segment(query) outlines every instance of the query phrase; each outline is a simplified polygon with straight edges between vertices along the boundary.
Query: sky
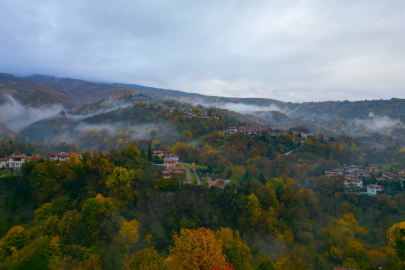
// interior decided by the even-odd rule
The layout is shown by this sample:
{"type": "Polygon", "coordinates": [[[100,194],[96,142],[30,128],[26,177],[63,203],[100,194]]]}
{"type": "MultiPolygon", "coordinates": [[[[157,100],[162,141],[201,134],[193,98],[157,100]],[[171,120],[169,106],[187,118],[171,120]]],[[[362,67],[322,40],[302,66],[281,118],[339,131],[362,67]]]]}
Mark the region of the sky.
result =
{"type": "Polygon", "coordinates": [[[21,76],[33,74],[42,74],[104,82],[130,83],[209,95],[233,97],[258,97],[297,102],[333,100],[351,100],[405,98],[405,1],[355,0],[304,1],[276,0],[256,1],[223,0],[185,1],[91,0],[1,0],[0,5],[0,72],[21,76]]]}

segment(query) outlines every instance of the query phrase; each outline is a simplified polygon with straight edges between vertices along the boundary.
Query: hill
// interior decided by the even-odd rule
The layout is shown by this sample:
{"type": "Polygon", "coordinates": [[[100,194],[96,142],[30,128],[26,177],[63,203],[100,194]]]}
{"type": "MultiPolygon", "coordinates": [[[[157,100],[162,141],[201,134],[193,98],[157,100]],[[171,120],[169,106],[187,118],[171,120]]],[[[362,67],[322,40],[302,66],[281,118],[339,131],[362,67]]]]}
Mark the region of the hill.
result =
{"type": "Polygon", "coordinates": [[[12,75],[8,74],[0,73],[0,104],[3,104],[6,100],[5,93],[13,97],[20,102],[25,105],[30,105],[36,107],[41,105],[60,104],[68,108],[74,107],[75,103],[68,97],[63,94],[58,92],[38,83],[28,80],[16,77],[12,75]]]}
{"type": "Polygon", "coordinates": [[[292,106],[294,106],[294,103],[288,102],[284,102],[272,99],[262,98],[241,98],[231,97],[209,96],[205,95],[196,93],[190,93],[182,91],[150,87],[135,84],[131,84],[113,83],[113,85],[117,85],[142,91],[151,93],[155,93],[159,95],[163,98],[179,98],[186,102],[196,103],[200,102],[205,103],[241,103],[250,105],[263,106],[268,106],[275,105],[282,109],[287,109],[292,106]]]}
{"type": "Polygon", "coordinates": [[[84,80],[80,80],[68,78],[60,78],[52,76],[38,75],[32,75],[25,78],[31,81],[36,82],[41,85],[51,88],[60,93],[65,95],[73,100],[80,105],[92,103],[104,98],[111,96],[122,96],[128,94],[135,94],[140,92],[131,88],[127,88],[119,86],[108,84],[89,82],[84,80]]]}

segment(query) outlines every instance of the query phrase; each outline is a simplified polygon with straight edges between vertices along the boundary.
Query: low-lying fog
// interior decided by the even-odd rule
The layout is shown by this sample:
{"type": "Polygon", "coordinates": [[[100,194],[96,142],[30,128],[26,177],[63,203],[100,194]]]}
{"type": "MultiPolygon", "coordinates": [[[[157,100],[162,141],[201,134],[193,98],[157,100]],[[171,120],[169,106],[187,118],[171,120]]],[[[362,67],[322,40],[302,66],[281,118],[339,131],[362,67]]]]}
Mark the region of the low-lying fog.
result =
{"type": "Polygon", "coordinates": [[[63,110],[63,106],[59,105],[44,106],[36,108],[24,106],[9,95],[5,95],[7,102],[0,107],[0,123],[5,124],[11,131],[17,132],[33,123],[59,114],[59,112],[63,110]]]}

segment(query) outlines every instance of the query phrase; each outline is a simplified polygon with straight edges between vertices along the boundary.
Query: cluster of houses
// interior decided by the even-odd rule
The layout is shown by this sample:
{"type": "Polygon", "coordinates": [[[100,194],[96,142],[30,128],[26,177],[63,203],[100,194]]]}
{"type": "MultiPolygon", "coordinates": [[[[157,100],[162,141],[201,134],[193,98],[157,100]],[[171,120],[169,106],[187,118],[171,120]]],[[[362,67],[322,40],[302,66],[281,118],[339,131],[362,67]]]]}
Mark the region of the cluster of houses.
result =
{"type": "Polygon", "coordinates": [[[208,176],[203,179],[208,182],[208,186],[209,188],[214,187],[221,188],[219,189],[224,189],[226,185],[230,185],[231,184],[231,180],[227,179],[211,179],[211,177],[208,177],[208,176]]]}
{"type": "Polygon", "coordinates": [[[240,128],[234,127],[230,127],[226,130],[223,130],[222,133],[223,136],[228,136],[237,132],[242,132],[246,134],[251,135],[253,136],[257,134],[257,132],[261,132],[265,131],[272,130],[273,127],[264,125],[251,125],[253,126],[238,127],[240,128]]]}
{"type": "Polygon", "coordinates": [[[322,139],[325,141],[329,141],[331,137],[330,136],[329,134],[319,134],[315,132],[307,133],[303,132],[299,132],[295,130],[287,131],[274,131],[275,128],[273,126],[259,125],[251,125],[253,126],[238,127],[240,128],[234,127],[230,127],[226,130],[222,130],[222,135],[224,136],[228,136],[233,134],[237,132],[242,132],[246,134],[251,135],[253,137],[259,132],[267,131],[270,138],[271,137],[278,137],[286,133],[294,134],[296,136],[300,136],[305,139],[311,137],[315,137],[318,139],[322,139]]]}
{"type": "MultiPolygon", "coordinates": [[[[345,166],[340,169],[335,169],[331,171],[326,171],[325,174],[326,177],[332,178],[338,175],[343,175],[345,179],[344,183],[346,187],[356,187],[363,188],[363,181],[360,177],[368,177],[372,174],[379,174],[381,171],[381,177],[376,178],[377,181],[399,181],[403,182],[404,180],[405,169],[399,170],[398,171],[399,174],[395,174],[390,172],[382,172],[382,169],[378,167],[368,167],[364,170],[359,166],[353,165],[345,166]]],[[[367,185],[367,193],[374,194],[384,192],[384,187],[376,184],[367,185]]]]}
{"type": "Polygon", "coordinates": [[[189,112],[185,112],[184,114],[186,117],[193,118],[197,117],[197,116],[204,119],[209,119],[215,115],[212,115],[210,116],[207,111],[203,111],[201,114],[189,112]]]}
{"type": "MultiPolygon", "coordinates": [[[[3,168],[17,170],[21,169],[23,163],[30,160],[37,159],[35,160],[44,159],[49,159],[57,162],[58,163],[63,161],[67,161],[73,152],[61,152],[59,153],[52,153],[49,157],[36,155],[37,156],[28,156],[24,154],[18,155],[13,154],[4,158],[0,158],[0,168],[5,167],[3,168]]],[[[86,151],[82,151],[77,153],[76,153],[79,159],[82,159],[82,155],[87,152],[89,153],[91,157],[93,157],[95,153],[86,151]]],[[[105,155],[109,153],[110,152],[106,151],[100,151],[105,155]]]]}
{"type": "Polygon", "coordinates": [[[304,133],[306,132],[301,132],[294,130],[289,131],[296,136],[300,136],[305,139],[310,137],[314,137],[320,140],[321,139],[326,142],[330,140],[331,137],[330,134],[324,133],[325,134],[320,134],[316,132],[304,133]]]}
{"type": "Polygon", "coordinates": [[[164,165],[166,167],[161,173],[163,174],[163,178],[170,178],[174,175],[177,175],[185,172],[185,168],[181,165],[179,163],[179,156],[177,155],[168,154],[167,155],[165,151],[153,151],[153,155],[163,159],[164,165]]]}

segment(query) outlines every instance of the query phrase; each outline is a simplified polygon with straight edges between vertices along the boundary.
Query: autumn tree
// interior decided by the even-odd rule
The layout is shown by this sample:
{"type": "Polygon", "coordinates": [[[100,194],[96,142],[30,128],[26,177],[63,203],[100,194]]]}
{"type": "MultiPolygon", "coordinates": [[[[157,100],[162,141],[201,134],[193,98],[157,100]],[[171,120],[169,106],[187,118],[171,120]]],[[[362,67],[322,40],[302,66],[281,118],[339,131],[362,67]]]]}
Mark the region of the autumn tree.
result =
{"type": "Polygon", "coordinates": [[[223,252],[226,257],[227,262],[235,267],[236,270],[243,269],[250,269],[250,259],[253,257],[250,253],[250,249],[247,243],[241,239],[238,231],[234,231],[229,228],[220,228],[222,229],[216,232],[217,237],[223,242],[223,252]]]}
{"type": "Polygon", "coordinates": [[[211,270],[217,267],[225,268],[226,264],[226,257],[222,252],[223,246],[223,242],[217,237],[213,231],[203,228],[198,229],[181,229],[179,234],[175,234],[173,237],[174,246],[169,247],[170,255],[170,262],[173,269],[185,270],[191,269],[211,270]]]}

